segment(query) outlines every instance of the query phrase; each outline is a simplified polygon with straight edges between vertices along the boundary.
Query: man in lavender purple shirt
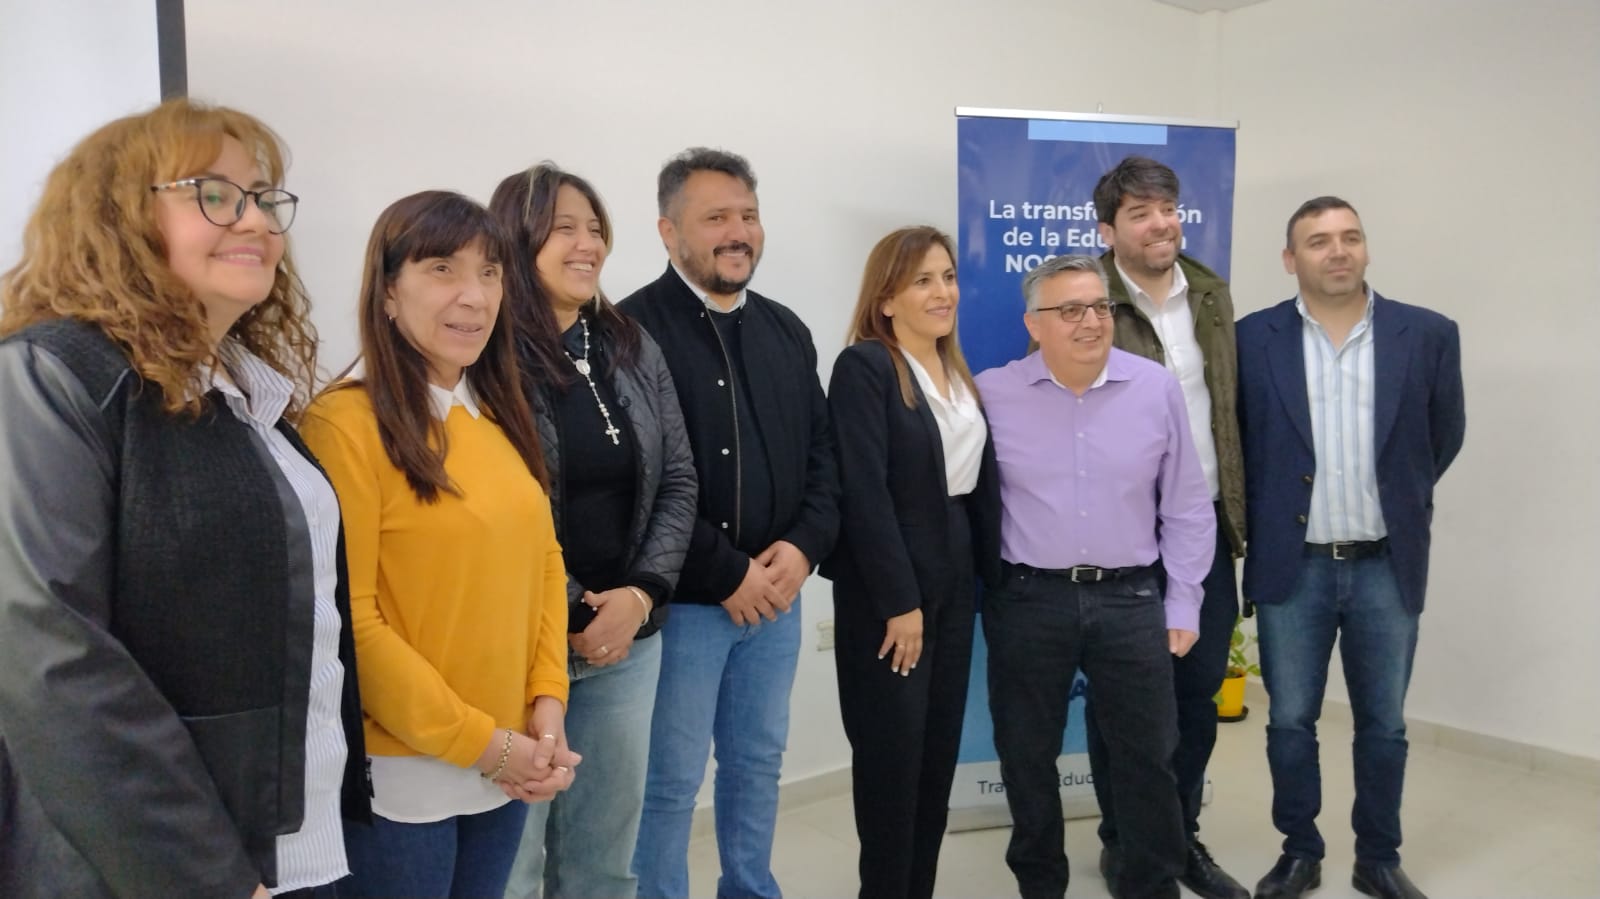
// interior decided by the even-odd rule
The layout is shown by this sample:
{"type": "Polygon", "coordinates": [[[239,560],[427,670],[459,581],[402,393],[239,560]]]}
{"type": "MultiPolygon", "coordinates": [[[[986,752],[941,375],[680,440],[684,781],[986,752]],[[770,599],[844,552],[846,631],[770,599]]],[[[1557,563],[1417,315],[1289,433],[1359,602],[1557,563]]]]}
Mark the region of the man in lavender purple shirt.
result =
{"type": "Polygon", "coordinates": [[[1097,720],[1110,752],[1110,775],[1122,838],[1123,863],[1111,890],[1118,897],[1178,897],[1177,875],[1184,870],[1185,837],[1171,760],[1178,739],[1171,657],[1185,655],[1197,638],[1201,588],[1215,549],[1215,511],[1190,431],[1181,386],[1161,365],[1112,347],[1112,308],[1104,269],[1092,256],[1058,256],[1033,269],[1024,279],[1025,325],[1040,349],[1022,359],[977,376],[999,465],[1002,504],[1000,580],[985,595],[982,614],[989,655],[988,676],[996,746],[1014,828],[1006,856],[1024,898],[1064,896],[1069,876],[1057,768],[1072,682],[1080,667],[1095,685],[1097,720]]]}

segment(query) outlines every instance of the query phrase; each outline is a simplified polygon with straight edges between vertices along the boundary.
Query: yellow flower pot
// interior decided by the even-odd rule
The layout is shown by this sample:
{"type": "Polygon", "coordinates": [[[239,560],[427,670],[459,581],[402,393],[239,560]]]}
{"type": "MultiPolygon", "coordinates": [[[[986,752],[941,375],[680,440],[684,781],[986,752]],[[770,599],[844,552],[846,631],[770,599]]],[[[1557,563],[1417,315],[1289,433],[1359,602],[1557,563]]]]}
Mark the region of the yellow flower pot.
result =
{"type": "Polygon", "coordinates": [[[1244,704],[1246,678],[1243,673],[1230,669],[1222,684],[1217,699],[1219,721],[1232,722],[1244,720],[1250,711],[1244,704]]]}

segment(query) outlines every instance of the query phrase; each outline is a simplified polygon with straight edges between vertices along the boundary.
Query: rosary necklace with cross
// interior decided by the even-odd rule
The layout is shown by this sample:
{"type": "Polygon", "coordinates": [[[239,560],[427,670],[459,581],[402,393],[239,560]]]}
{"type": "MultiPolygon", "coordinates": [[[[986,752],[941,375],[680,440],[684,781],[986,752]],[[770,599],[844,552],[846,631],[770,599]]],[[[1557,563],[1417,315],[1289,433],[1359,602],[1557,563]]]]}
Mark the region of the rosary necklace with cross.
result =
{"type": "Polygon", "coordinates": [[[583,353],[581,357],[573,357],[569,352],[568,357],[576,369],[585,379],[606,423],[605,434],[609,436],[613,445],[620,445],[620,432],[613,423],[607,406],[602,400],[591,374],[591,365],[589,361],[590,341],[590,330],[586,319],[580,315],[579,320],[584,336],[583,353]]]}

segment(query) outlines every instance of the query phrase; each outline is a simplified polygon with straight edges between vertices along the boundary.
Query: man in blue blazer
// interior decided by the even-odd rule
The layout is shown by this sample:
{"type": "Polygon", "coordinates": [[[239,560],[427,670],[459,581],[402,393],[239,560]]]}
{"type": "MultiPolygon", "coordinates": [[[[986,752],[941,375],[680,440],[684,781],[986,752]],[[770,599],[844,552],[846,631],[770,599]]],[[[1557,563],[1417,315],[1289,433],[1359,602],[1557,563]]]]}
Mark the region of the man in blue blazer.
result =
{"type": "Polygon", "coordinates": [[[1244,596],[1258,607],[1262,672],[1271,701],[1267,743],[1274,790],[1273,823],[1285,836],[1281,858],[1257,886],[1257,898],[1297,897],[1319,885],[1324,843],[1315,823],[1322,802],[1316,733],[1333,645],[1338,640],[1356,727],[1354,745],[1356,862],[1351,883],[1369,896],[1422,897],[1400,867],[1400,809],[1407,750],[1404,708],[1427,578],[1433,488],[1462,446],[1466,419],[1456,323],[1434,312],[1380,297],[1364,283],[1368,254],[1360,219],[1349,203],[1331,196],[1304,203],[1289,220],[1284,265],[1299,283],[1300,295],[1238,322],[1239,408],[1246,474],[1248,552],[1242,581],[1244,596]]]}

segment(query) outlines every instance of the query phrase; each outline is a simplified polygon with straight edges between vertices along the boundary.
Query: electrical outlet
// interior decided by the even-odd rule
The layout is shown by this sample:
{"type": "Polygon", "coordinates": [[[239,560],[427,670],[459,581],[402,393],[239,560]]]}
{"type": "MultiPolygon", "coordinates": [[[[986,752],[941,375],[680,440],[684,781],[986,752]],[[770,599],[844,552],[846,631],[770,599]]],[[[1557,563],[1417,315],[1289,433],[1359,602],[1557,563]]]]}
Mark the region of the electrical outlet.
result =
{"type": "Polygon", "coordinates": [[[818,636],[817,645],[817,651],[828,651],[833,649],[835,644],[833,619],[828,619],[817,623],[818,636]]]}

